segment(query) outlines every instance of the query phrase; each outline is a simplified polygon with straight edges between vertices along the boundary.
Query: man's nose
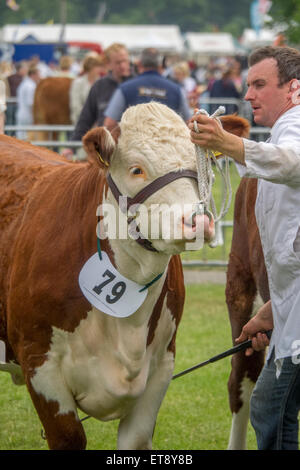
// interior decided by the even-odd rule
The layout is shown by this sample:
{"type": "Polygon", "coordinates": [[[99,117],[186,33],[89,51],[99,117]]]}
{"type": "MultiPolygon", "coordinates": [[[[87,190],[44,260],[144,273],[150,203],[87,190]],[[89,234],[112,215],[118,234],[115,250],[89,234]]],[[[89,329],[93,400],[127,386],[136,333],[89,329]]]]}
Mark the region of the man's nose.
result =
{"type": "Polygon", "coordinates": [[[249,87],[245,95],[244,96],[244,100],[247,101],[251,101],[249,100],[253,99],[253,94],[250,88],[249,87]]]}

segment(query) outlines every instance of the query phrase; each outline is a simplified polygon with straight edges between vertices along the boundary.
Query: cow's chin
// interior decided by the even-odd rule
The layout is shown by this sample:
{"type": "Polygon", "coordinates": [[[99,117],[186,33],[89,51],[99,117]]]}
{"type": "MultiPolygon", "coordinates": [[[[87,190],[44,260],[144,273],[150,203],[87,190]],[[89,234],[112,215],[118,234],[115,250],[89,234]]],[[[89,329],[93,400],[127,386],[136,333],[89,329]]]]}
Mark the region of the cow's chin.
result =
{"type": "Polygon", "coordinates": [[[153,240],[152,245],[158,252],[163,253],[167,255],[173,255],[178,254],[189,251],[196,251],[202,249],[203,245],[212,241],[214,237],[214,234],[208,238],[202,237],[192,239],[172,240],[153,240]]]}

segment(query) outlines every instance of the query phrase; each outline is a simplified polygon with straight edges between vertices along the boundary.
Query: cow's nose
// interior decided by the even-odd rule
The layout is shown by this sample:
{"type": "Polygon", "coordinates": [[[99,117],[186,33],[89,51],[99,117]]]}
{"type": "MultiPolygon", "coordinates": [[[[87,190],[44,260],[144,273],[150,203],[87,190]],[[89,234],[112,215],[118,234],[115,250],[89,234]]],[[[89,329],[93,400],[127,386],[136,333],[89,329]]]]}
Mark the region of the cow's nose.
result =
{"type": "Polygon", "coordinates": [[[195,234],[202,234],[205,240],[209,241],[213,238],[214,234],[214,221],[212,217],[210,217],[206,214],[200,214],[194,213],[186,217],[183,216],[182,223],[183,221],[183,228],[189,232],[191,231],[195,234]]]}

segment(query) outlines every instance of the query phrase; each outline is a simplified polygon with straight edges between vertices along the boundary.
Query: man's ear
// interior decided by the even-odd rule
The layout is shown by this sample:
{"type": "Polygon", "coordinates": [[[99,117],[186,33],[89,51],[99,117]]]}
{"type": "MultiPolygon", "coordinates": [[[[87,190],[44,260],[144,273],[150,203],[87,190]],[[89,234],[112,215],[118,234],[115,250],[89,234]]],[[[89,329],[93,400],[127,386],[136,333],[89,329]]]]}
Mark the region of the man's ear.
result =
{"type": "Polygon", "coordinates": [[[112,155],[116,147],[116,143],[119,136],[119,133],[117,128],[110,133],[105,127],[98,127],[94,128],[86,133],[82,140],[85,151],[86,151],[88,160],[93,163],[97,163],[101,168],[105,168],[109,167],[111,160],[112,155]]]}
{"type": "Polygon", "coordinates": [[[290,90],[289,90],[291,94],[291,100],[294,105],[299,105],[300,103],[300,81],[297,79],[293,79],[290,83],[290,90]]]}

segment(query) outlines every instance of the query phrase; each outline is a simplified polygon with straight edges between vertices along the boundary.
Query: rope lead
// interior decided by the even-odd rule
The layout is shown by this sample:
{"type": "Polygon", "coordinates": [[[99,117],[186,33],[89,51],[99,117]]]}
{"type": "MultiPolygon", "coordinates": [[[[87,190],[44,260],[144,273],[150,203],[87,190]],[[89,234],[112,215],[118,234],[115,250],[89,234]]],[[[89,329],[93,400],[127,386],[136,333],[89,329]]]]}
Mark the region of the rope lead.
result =
{"type": "MultiPolygon", "coordinates": [[[[204,149],[198,145],[195,145],[196,149],[196,155],[198,178],[198,187],[200,198],[199,208],[197,213],[204,213],[213,218],[215,223],[215,238],[210,244],[211,247],[215,247],[223,244],[223,240],[220,221],[227,213],[231,203],[232,193],[229,170],[229,158],[225,155],[225,172],[216,157],[213,151],[208,149],[204,149]],[[216,205],[212,193],[212,188],[215,178],[215,177],[212,167],[212,160],[215,164],[222,177],[223,187],[222,201],[219,214],[217,214],[216,205]]],[[[217,119],[220,124],[222,123],[218,118],[219,115],[224,114],[225,110],[224,106],[220,106],[210,117],[206,110],[201,109],[195,114],[204,114],[213,119],[217,119]]],[[[194,121],[194,128],[195,132],[199,132],[196,121],[194,121]]]]}

